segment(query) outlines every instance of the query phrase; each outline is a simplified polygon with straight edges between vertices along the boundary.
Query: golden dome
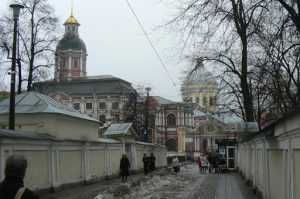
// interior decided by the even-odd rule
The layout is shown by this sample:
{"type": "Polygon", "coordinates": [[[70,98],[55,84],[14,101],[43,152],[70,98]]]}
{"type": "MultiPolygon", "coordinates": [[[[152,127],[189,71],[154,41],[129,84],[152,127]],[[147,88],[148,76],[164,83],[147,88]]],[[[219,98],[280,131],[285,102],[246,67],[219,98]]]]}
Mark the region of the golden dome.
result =
{"type": "Polygon", "coordinates": [[[70,24],[71,23],[80,25],[78,24],[80,24],[78,20],[72,15],[63,23],[66,24],[70,24]]]}
{"type": "Polygon", "coordinates": [[[80,25],[79,21],[73,16],[73,5],[71,9],[71,14],[69,18],[66,20],[64,24],[68,24],[73,23],[71,24],[76,24],[80,25]]]}

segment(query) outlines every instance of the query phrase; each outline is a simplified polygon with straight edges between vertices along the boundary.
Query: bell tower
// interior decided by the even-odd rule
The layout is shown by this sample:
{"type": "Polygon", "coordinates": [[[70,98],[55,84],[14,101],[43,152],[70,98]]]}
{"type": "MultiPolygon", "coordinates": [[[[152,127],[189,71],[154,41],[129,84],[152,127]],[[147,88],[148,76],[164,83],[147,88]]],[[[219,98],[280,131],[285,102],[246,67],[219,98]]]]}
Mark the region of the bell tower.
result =
{"type": "Polygon", "coordinates": [[[55,81],[70,81],[75,79],[84,78],[86,77],[86,69],[87,53],[85,44],[79,37],[79,28],[80,24],[78,20],[73,16],[73,9],[71,9],[71,14],[69,18],[65,21],[63,25],[65,26],[65,32],[63,37],[58,43],[55,54],[55,81]]]}

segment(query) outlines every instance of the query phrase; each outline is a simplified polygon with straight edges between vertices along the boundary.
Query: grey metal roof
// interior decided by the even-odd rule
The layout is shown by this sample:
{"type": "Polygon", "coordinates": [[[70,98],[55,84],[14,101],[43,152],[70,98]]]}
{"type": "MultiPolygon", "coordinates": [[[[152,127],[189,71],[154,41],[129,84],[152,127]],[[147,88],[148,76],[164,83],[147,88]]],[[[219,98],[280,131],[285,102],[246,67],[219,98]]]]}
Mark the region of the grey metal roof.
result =
{"type": "Polygon", "coordinates": [[[243,121],[243,119],[237,116],[235,113],[231,112],[219,112],[221,113],[217,113],[213,115],[212,116],[212,117],[220,121],[221,121],[226,124],[230,123],[234,123],[243,121]]]}
{"type": "MultiPolygon", "coordinates": [[[[124,134],[128,135],[130,134],[129,130],[131,129],[129,128],[133,128],[133,123],[113,123],[115,124],[111,124],[105,132],[104,135],[126,135],[124,134]]],[[[135,131],[134,129],[133,131],[135,131]]],[[[135,133],[136,135],[136,132],[135,133]]]]}
{"type": "Polygon", "coordinates": [[[197,109],[196,108],[193,112],[193,113],[195,117],[200,116],[204,116],[208,114],[202,111],[197,109]]]}
{"type": "Polygon", "coordinates": [[[100,142],[114,144],[118,144],[122,142],[119,141],[114,139],[108,138],[98,138],[97,140],[100,142]]]}
{"type": "Polygon", "coordinates": [[[72,49],[70,50],[81,50],[85,52],[85,53],[87,52],[85,44],[82,39],[79,38],[79,36],[75,36],[65,35],[58,43],[56,49],[56,53],[60,51],[72,49]]]}
{"type": "Polygon", "coordinates": [[[39,139],[56,140],[56,138],[50,135],[37,133],[29,132],[20,131],[4,129],[0,129],[0,137],[5,138],[11,138],[18,139],[22,138],[33,139],[39,139]]]}
{"type": "Polygon", "coordinates": [[[189,72],[185,78],[184,83],[184,84],[197,83],[208,83],[217,84],[216,78],[207,70],[201,61],[199,61],[194,68],[194,69],[189,72]]]}
{"type": "Polygon", "coordinates": [[[91,76],[84,78],[80,78],[69,81],[59,81],[61,82],[54,81],[50,81],[42,82],[34,84],[34,90],[41,93],[48,95],[55,92],[62,92],[69,95],[82,95],[105,94],[119,94],[132,93],[136,93],[135,89],[130,85],[132,84],[128,82],[110,75],[106,75],[104,76],[91,76]]]}
{"type": "Polygon", "coordinates": [[[152,97],[160,104],[164,105],[165,104],[176,104],[179,102],[175,102],[167,99],[160,96],[150,96],[152,97]]]}
{"type": "MultiPolygon", "coordinates": [[[[27,92],[17,95],[15,101],[15,113],[18,114],[40,113],[53,113],[67,115],[73,117],[79,118],[92,121],[99,122],[99,121],[85,114],[83,114],[76,110],[63,104],[48,96],[35,92],[31,91],[33,92],[27,92]]],[[[0,102],[0,114],[8,114],[9,112],[9,98],[6,99],[0,102]]]]}

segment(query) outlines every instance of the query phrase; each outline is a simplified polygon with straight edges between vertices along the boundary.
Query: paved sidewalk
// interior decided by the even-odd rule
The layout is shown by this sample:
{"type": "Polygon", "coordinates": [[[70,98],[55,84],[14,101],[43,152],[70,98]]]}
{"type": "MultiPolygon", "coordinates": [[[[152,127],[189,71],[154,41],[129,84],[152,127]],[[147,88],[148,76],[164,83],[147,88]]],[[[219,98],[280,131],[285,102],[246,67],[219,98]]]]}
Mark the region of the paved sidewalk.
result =
{"type": "Polygon", "coordinates": [[[253,194],[252,195],[252,191],[250,187],[246,185],[246,181],[245,183],[238,174],[234,173],[229,173],[227,174],[221,174],[220,179],[218,183],[218,187],[217,189],[215,198],[218,199],[257,199],[258,197],[253,194]]]}

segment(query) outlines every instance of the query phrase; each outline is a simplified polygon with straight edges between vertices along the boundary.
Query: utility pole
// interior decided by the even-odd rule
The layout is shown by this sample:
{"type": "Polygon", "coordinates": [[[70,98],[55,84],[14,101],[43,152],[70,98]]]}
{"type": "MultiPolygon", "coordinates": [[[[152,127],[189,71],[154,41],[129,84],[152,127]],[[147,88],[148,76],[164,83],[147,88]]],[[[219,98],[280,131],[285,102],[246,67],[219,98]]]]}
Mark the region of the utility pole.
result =
{"type": "Polygon", "coordinates": [[[16,53],[17,37],[18,25],[18,21],[20,10],[21,9],[25,7],[19,4],[11,4],[10,6],[13,10],[14,27],[13,36],[13,43],[12,62],[11,71],[10,73],[11,77],[10,96],[9,115],[9,128],[10,130],[14,130],[15,128],[15,89],[16,63],[16,53]]]}
{"type": "Polygon", "coordinates": [[[145,89],[147,93],[146,102],[145,120],[144,122],[145,138],[145,142],[151,142],[149,134],[150,134],[149,129],[149,112],[148,114],[149,110],[149,93],[151,89],[150,87],[146,87],[145,89]]]}

